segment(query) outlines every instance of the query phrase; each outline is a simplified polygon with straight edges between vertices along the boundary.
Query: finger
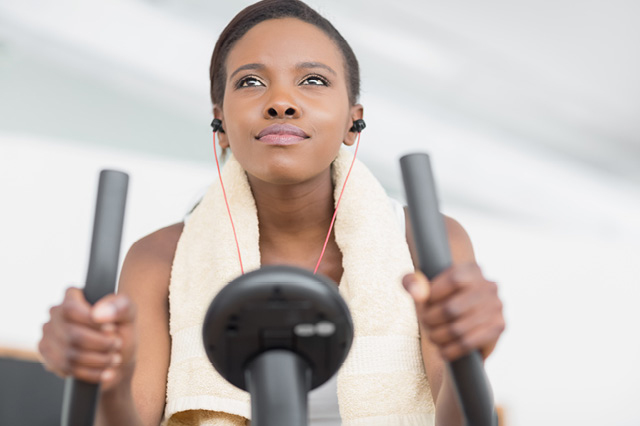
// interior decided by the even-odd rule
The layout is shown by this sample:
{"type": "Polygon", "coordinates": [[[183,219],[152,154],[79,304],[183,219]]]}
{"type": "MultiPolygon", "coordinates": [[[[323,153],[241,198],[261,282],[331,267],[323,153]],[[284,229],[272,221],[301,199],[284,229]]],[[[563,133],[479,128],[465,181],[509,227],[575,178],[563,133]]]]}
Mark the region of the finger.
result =
{"type": "Polygon", "coordinates": [[[453,323],[446,323],[439,326],[428,327],[428,338],[439,347],[443,347],[457,340],[461,339],[473,330],[480,326],[489,322],[494,314],[492,311],[482,310],[470,312],[453,323]]]}
{"type": "Polygon", "coordinates": [[[119,376],[118,372],[119,371],[114,368],[108,368],[102,372],[100,379],[103,389],[107,388],[114,384],[117,380],[118,374],[119,376]]]}
{"type": "Polygon", "coordinates": [[[84,303],[88,304],[85,297],[82,289],[74,287],[70,287],[66,289],[64,297],[63,302],[70,301],[84,302],[84,303]]]}
{"type": "Polygon", "coordinates": [[[462,338],[454,341],[441,348],[440,352],[443,358],[451,361],[459,358],[477,349],[479,349],[486,358],[487,349],[495,347],[497,340],[504,328],[498,324],[493,324],[490,326],[481,326],[469,332],[462,338]]]}
{"type": "Polygon", "coordinates": [[[65,370],[75,375],[75,371],[79,368],[101,369],[105,369],[121,363],[122,359],[121,355],[117,352],[109,353],[86,351],[69,348],[65,354],[67,362],[65,370]]]}
{"type": "Polygon", "coordinates": [[[57,327],[50,322],[43,325],[43,337],[39,345],[39,350],[43,357],[45,370],[46,369],[62,377],[66,377],[70,374],[69,365],[69,361],[66,356],[67,352],[69,348],[67,342],[67,336],[61,331],[64,327],[57,327]]]}
{"type": "MultiPolygon", "coordinates": [[[[116,344],[113,341],[109,343],[105,342],[100,345],[100,341],[109,338],[106,334],[101,334],[97,327],[100,326],[92,322],[92,325],[82,323],[68,322],[57,319],[53,320],[43,325],[43,340],[52,341],[56,343],[54,346],[64,351],[66,347],[73,346],[78,348],[82,348],[84,343],[83,341],[87,339],[88,349],[94,349],[99,350],[106,344],[107,346],[116,344]]],[[[114,340],[112,336],[111,340],[114,340]]]]}
{"type": "Polygon", "coordinates": [[[120,349],[122,346],[122,342],[121,338],[113,333],[100,332],[90,328],[73,324],[68,324],[65,335],[67,343],[72,347],[76,349],[99,352],[108,352],[120,349]]]}
{"type": "Polygon", "coordinates": [[[71,376],[82,379],[99,377],[99,372],[122,362],[122,358],[120,354],[116,352],[104,353],[78,350],[74,348],[61,348],[58,341],[51,342],[40,342],[39,349],[44,356],[43,368],[61,377],[71,376]]]}
{"type": "Polygon", "coordinates": [[[103,369],[79,366],[70,374],[75,378],[89,383],[93,383],[97,384],[100,383],[101,377],[105,370],[103,369]]]}
{"type": "Polygon", "coordinates": [[[91,316],[94,321],[101,324],[110,323],[116,323],[120,324],[131,323],[135,320],[135,306],[127,296],[120,294],[109,294],[95,304],[91,312],[91,316]]]}
{"type": "Polygon", "coordinates": [[[55,340],[52,343],[51,339],[42,339],[39,343],[38,349],[44,361],[43,365],[45,369],[61,377],[66,377],[67,373],[64,370],[64,361],[62,355],[63,351],[58,346],[55,340]]]}
{"type": "Polygon", "coordinates": [[[435,278],[431,284],[431,292],[429,300],[429,304],[434,304],[469,286],[478,280],[483,278],[480,270],[477,264],[473,263],[456,265],[446,270],[435,278]]]}
{"type": "Polygon", "coordinates": [[[403,286],[412,297],[417,306],[423,304],[428,300],[430,292],[429,284],[426,276],[419,271],[405,275],[402,281],[403,286]]]}
{"type": "Polygon", "coordinates": [[[86,300],[81,290],[76,288],[68,288],[65,295],[62,305],[51,307],[50,314],[53,319],[61,318],[63,321],[70,322],[74,322],[89,325],[95,327],[95,323],[91,317],[91,305],[86,300]]]}
{"type": "Polygon", "coordinates": [[[449,299],[445,299],[434,305],[429,302],[427,308],[424,312],[421,319],[426,326],[433,328],[445,324],[454,322],[476,310],[493,310],[496,299],[495,294],[491,291],[487,291],[487,286],[492,283],[483,284],[478,283],[475,287],[468,287],[466,291],[460,292],[452,295],[449,299]]]}

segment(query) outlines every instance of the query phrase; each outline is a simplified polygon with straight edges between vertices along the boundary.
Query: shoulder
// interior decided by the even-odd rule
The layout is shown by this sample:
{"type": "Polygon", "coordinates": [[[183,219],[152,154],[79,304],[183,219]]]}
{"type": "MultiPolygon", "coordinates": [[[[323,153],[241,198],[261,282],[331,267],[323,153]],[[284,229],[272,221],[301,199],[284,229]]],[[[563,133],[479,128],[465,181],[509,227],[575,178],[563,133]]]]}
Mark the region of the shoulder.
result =
{"type": "Polygon", "coordinates": [[[185,224],[181,222],[160,229],[144,237],[133,244],[127,256],[143,259],[150,261],[160,262],[168,260],[172,261],[178,241],[182,233],[185,224]]]}
{"type": "MultiPolygon", "coordinates": [[[[451,217],[443,215],[453,261],[454,263],[458,264],[471,262],[475,262],[475,256],[470,238],[467,232],[464,228],[458,221],[451,217]]],[[[418,264],[415,245],[413,238],[412,228],[410,219],[407,208],[405,206],[405,227],[407,243],[408,243],[414,265],[418,264]]]]}
{"type": "Polygon", "coordinates": [[[144,237],[133,244],[129,250],[123,264],[119,287],[119,291],[131,292],[134,284],[138,287],[148,287],[145,283],[156,286],[163,286],[166,282],[167,291],[172,266],[178,241],[182,233],[184,224],[180,222],[158,230],[144,237]]]}

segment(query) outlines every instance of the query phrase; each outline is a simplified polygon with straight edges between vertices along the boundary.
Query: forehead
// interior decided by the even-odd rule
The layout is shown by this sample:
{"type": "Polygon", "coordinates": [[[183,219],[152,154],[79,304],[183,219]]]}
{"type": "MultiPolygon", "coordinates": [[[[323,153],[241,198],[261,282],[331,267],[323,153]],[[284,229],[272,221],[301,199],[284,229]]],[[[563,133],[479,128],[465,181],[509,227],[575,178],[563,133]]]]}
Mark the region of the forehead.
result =
{"type": "Polygon", "coordinates": [[[245,64],[254,63],[261,63],[273,68],[283,68],[292,67],[301,62],[320,62],[331,67],[339,76],[344,76],[344,60],[337,44],[320,29],[313,25],[294,18],[282,18],[264,21],[251,28],[243,37],[239,39],[228,54],[226,66],[229,75],[236,68],[245,64]]]}

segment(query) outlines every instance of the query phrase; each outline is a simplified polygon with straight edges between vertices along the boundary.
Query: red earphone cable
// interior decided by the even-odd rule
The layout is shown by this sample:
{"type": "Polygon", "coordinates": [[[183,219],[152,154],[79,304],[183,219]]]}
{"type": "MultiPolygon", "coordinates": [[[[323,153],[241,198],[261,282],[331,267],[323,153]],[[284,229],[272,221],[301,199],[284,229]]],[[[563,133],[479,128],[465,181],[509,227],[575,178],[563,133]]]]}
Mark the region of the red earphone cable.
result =
{"type": "Polygon", "coordinates": [[[359,146],[361,133],[358,131],[358,137],[356,146],[352,161],[339,196],[336,206],[327,235],[325,239],[321,254],[314,270],[314,274],[316,274],[318,270],[326,249],[332,230],[337,214],[338,209],[348,180],[352,169],[355,162],[359,146]]]}
{"type": "Polygon", "coordinates": [[[215,136],[216,132],[214,130],[213,135],[213,141],[214,155],[220,182],[222,190],[225,203],[227,209],[233,232],[236,244],[241,273],[244,274],[242,259],[236,232],[229,205],[227,199],[226,193],[222,179],[216,149],[216,140],[215,136]]]}

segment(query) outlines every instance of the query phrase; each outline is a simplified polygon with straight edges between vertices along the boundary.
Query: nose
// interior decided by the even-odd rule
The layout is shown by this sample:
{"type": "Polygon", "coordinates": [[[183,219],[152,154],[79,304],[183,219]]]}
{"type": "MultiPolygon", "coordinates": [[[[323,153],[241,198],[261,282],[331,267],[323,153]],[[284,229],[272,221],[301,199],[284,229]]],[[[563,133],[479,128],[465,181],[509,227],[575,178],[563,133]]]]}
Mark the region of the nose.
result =
{"type": "Polygon", "coordinates": [[[271,97],[265,107],[263,116],[266,118],[296,118],[300,117],[300,109],[292,97],[284,91],[280,90],[271,97]]]}
{"type": "Polygon", "coordinates": [[[296,108],[290,107],[286,107],[272,106],[268,108],[267,113],[270,118],[294,118],[297,112],[296,108]]]}

